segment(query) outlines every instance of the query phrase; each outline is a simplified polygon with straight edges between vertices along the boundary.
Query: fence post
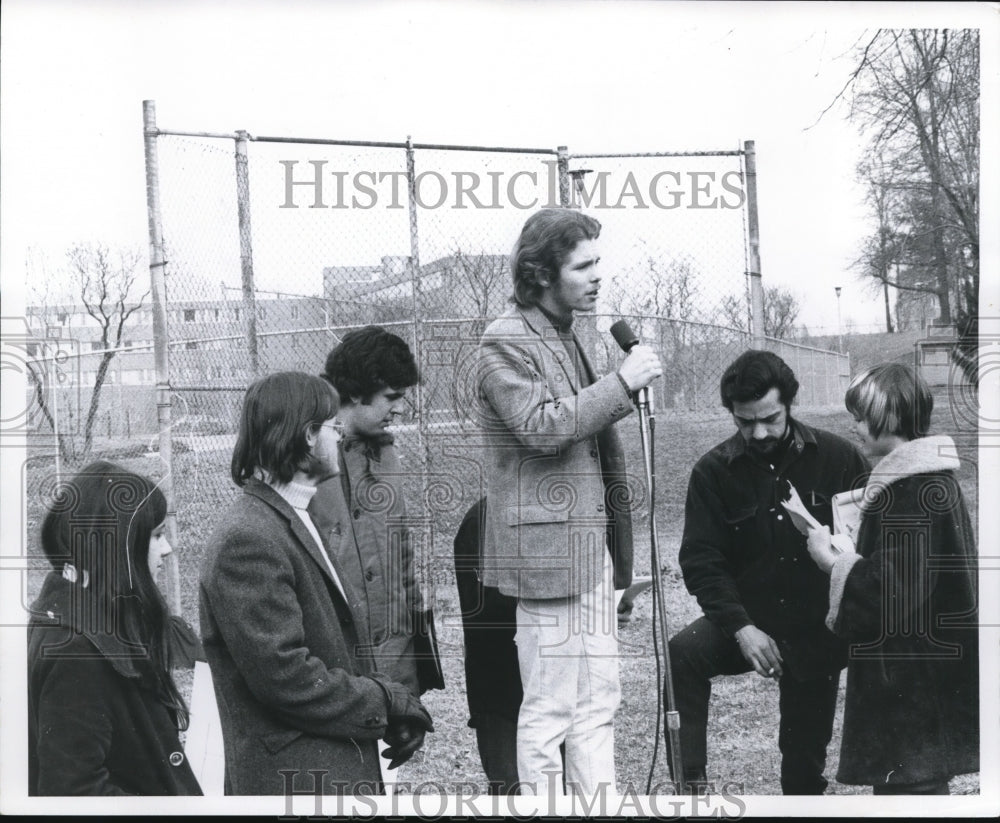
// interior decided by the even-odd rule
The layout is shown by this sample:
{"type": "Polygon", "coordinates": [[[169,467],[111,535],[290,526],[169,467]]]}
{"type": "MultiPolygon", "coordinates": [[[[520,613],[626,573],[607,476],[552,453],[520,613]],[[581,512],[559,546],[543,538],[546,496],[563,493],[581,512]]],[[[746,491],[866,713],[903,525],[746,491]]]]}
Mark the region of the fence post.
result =
{"type": "Polygon", "coordinates": [[[251,373],[255,379],[259,374],[259,358],[257,332],[257,319],[252,252],[252,240],[250,206],[250,195],[247,150],[248,135],[246,131],[238,130],[235,142],[236,179],[243,301],[243,306],[246,317],[246,340],[250,361],[251,373]]]}
{"type": "Polygon", "coordinates": [[[559,189],[559,199],[560,205],[564,208],[569,207],[571,202],[571,184],[569,170],[569,158],[567,146],[557,146],[557,165],[559,189]]]}
{"type": "MultiPolygon", "coordinates": [[[[150,270],[157,396],[157,410],[160,458],[165,469],[164,477],[158,483],[167,503],[166,530],[168,541],[175,547],[179,545],[177,537],[176,508],[173,485],[174,470],[172,456],[171,417],[171,395],[169,379],[167,314],[165,284],[165,261],[162,231],[158,169],[158,157],[155,101],[145,100],[143,106],[147,211],[150,243],[150,270]]],[[[165,558],[165,590],[168,606],[173,614],[181,614],[181,604],[177,552],[173,552],[165,558]]]]}
{"type": "MultiPolygon", "coordinates": [[[[406,142],[406,169],[408,185],[408,202],[410,245],[410,255],[409,260],[413,307],[414,345],[414,354],[418,364],[422,365],[423,353],[422,292],[417,213],[417,203],[415,159],[411,138],[408,134],[406,142]]],[[[428,413],[424,406],[422,381],[418,381],[414,389],[414,401],[417,412],[417,450],[419,458],[421,501],[421,511],[424,510],[427,482],[427,466],[428,460],[424,434],[428,413]]],[[[422,562],[423,558],[417,558],[418,562],[422,562]]]]}
{"type": "Polygon", "coordinates": [[[764,317],[763,294],[759,242],[759,224],[757,194],[755,141],[749,140],[744,142],[744,150],[746,165],[748,237],[749,245],[749,273],[751,290],[751,329],[754,347],[762,349],[764,333],[764,317]]]}

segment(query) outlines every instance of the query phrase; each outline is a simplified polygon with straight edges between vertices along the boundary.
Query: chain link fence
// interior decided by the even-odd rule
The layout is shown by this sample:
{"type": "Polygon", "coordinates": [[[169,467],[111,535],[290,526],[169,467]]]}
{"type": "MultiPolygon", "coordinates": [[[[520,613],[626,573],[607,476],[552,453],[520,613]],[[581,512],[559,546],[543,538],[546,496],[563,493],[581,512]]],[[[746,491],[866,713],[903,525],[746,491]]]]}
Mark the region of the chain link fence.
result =
{"type": "MultiPolygon", "coordinates": [[[[832,352],[751,335],[754,207],[746,172],[747,150],[626,155],[574,154],[564,147],[515,149],[340,141],[159,130],[146,114],[147,167],[151,214],[153,298],[129,319],[128,348],[116,356],[117,385],[105,385],[98,434],[133,441],[139,454],[156,455],[157,444],[168,444],[157,471],[172,477],[180,532],[202,543],[216,511],[237,493],[228,470],[243,393],[256,376],[279,370],[322,371],[328,353],[349,329],[377,323],[403,336],[416,354],[422,378],[396,431],[401,453],[412,470],[413,527],[426,542],[424,577],[437,573],[430,557],[448,552],[456,523],[484,488],[470,400],[476,345],[487,323],[507,308],[512,283],[507,256],[526,218],[540,207],[581,208],[601,221],[602,289],[596,313],[578,318],[577,332],[599,370],[613,369],[622,357],[607,328],[623,317],[664,359],[664,376],[652,387],[659,416],[693,417],[719,415],[718,383],[725,366],[750,345],[772,348],[788,361],[801,382],[802,405],[839,405],[849,377],[848,358],[832,352]],[[157,311],[166,319],[157,345],[157,311]]],[[[197,613],[194,602],[182,604],[187,615],[197,613]]]]}

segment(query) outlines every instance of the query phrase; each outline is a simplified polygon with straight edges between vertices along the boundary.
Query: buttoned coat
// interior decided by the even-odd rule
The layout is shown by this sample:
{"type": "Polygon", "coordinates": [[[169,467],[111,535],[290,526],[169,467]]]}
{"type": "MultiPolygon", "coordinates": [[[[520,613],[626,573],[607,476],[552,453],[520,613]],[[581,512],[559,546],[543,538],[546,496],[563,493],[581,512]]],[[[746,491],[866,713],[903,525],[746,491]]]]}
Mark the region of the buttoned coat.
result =
{"type": "Polygon", "coordinates": [[[786,675],[802,681],[839,672],[846,663],[846,645],[825,626],[829,580],[809,559],[805,539],[780,506],[790,481],[813,516],[824,525],[832,524],[832,496],[863,484],[869,468],[860,452],[843,438],[793,419],[789,423],[794,438],[778,466],[772,469],[752,457],[739,431],[699,459],[692,470],[686,498],[684,530],[678,557],[687,590],[695,596],[706,617],[731,636],[744,626],[755,625],[774,639],[780,649],[786,675]]]}
{"type": "Polygon", "coordinates": [[[142,651],[106,631],[95,631],[85,625],[89,620],[81,612],[81,599],[69,581],[54,571],[48,575],[33,608],[28,631],[28,756],[29,794],[33,796],[118,795],[198,795],[202,793],[180,744],[175,713],[151,690],[143,685],[137,657],[142,651]]]}
{"type": "Polygon", "coordinates": [[[479,419],[487,438],[485,469],[488,498],[484,552],[484,585],[497,587],[503,594],[525,598],[560,598],[593,590],[600,584],[604,552],[610,549],[617,589],[629,586],[632,575],[631,503],[636,490],[630,487],[620,442],[612,424],[628,415],[633,407],[629,393],[617,374],[611,373],[582,388],[577,373],[594,372],[578,344],[572,348],[581,359],[578,365],[552,323],[540,309],[514,307],[488,326],[479,345],[477,369],[479,419]]]}
{"type": "MultiPolygon", "coordinates": [[[[253,479],[244,486],[244,494],[221,515],[201,571],[200,600],[201,630],[217,698],[225,747],[228,794],[251,795],[282,794],[288,788],[281,770],[295,771],[294,789],[311,791],[314,783],[307,770],[322,770],[323,794],[377,793],[381,791],[377,743],[387,729],[388,696],[357,652],[359,641],[353,610],[360,604],[348,602],[335,583],[316,542],[291,506],[268,485],[253,479]]],[[[342,572],[338,572],[350,600],[356,600],[342,572]]]]}
{"type": "Polygon", "coordinates": [[[351,437],[340,443],[341,474],[320,483],[309,507],[309,511],[330,552],[363,602],[355,615],[366,623],[368,648],[364,650],[376,670],[405,685],[417,696],[428,687],[419,683],[414,647],[414,616],[423,606],[415,576],[414,561],[402,491],[403,471],[390,434],[380,440],[351,437]]]}

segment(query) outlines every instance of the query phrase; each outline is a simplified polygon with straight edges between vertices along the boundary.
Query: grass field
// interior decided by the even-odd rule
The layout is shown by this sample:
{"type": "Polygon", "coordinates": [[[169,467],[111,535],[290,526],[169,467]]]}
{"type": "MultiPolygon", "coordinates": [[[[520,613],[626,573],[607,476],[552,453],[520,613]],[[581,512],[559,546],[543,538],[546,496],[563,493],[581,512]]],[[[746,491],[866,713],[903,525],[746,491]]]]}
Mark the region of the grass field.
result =
{"type": "MultiPolygon", "coordinates": [[[[423,536],[423,578],[435,610],[447,689],[426,694],[425,703],[435,720],[436,732],[428,737],[425,747],[401,771],[400,779],[415,785],[429,781],[444,787],[471,782],[485,788],[473,731],[469,729],[462,659],[462,637],[452,563],[452,539],[463,514],[480,496],[481,480],[474,450],[466,447],[462,433],[444,431],[428,434],[428,489],[425,497],[433,514],[417,517],[414,526],[423,536]]],[[[745,795],[780,794],[777,737],[777,685],[752,674],[716,680],[709,722],[709,779],[743,785],[745,795]]],[[[657,518],[668,623],[674,632],[701,614],[697,604],[684,588],[676,561],[682,526],[683,501],[690,469],[701,454],[733,432],[731,420],[723,413],[696,419],[660,414],[656,428],[657,518]]],[[[224,437],[207,447],[188,450],[174,456],[179,538],[175,549],[179,559],[183,615],[197,628],[197,581],[199,564],[216,514],[237,493],[228,477],[229,451],[224,437]]],[[[620,788],[629,782],[643,793],[653,753],[657,680],[651,640],[651,598],[647,593],[638,599],[632,620],[621,632],[623,701],[616,720],[616,758],[620,788]]],[[[963,464],[959,478],[974,521],[978,510],[975,413],[951,408],[951,400],[942,392],[936,398],[934,433],[951,433],[958,442],[963,464]]],[[[28,555],[38,558],[38,532],[45,489],[53,482],[51,460],[29,460],[26,481],[28,555]]],[[[849,437],[850,418],[842,408],[792,410],[803,421],[849,437]]],[[[855,794],[866,790],[833,783],[839,749],[844,677],[826,774],[831,778],[830,793],[855,794]]],[[[637,424],[633,416],[619,424],[631,472],[642,473],[637,424]]],[[[635,573],[649,574],[648,521],[641,515],[636,522],[635,573]]],[[[159,476],[159,460],[118,452],[115,459],[132,470],[159,476]]],[[[417,472],[419,454],[414,430],[403,430],[397,440],[406,465],[417,472]]],[[[978,774],[955,779],[953,793],[978,793],[978,774]]],[[[652,783],[667,783],[666,755],[662,742],[652,783]]],[[[30,604],[44,571],[30,571],[24,599],[30,604]]],[[[410,491],[419,500],[416,481],[410,491]]],[[[423,511],[411,503],[411,513],[423,511]]]]}

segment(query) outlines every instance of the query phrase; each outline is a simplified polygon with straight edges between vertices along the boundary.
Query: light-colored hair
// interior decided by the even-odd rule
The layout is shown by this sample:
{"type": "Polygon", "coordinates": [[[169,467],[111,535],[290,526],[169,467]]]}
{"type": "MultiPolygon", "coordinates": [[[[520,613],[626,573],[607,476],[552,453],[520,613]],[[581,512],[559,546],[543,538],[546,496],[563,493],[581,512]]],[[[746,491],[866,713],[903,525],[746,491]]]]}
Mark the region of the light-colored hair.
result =
{"type": "Polygon", "coordinates": [[[865,422],[874,438],[886,433],[910,440],[925,436],[929,430],[931,414],[933,409],[933,397],[925,381],[908,366],[897,363],[876,365],[855,377],[848,388],[845,397],[845,406],[851,414],[865,422]]]}

